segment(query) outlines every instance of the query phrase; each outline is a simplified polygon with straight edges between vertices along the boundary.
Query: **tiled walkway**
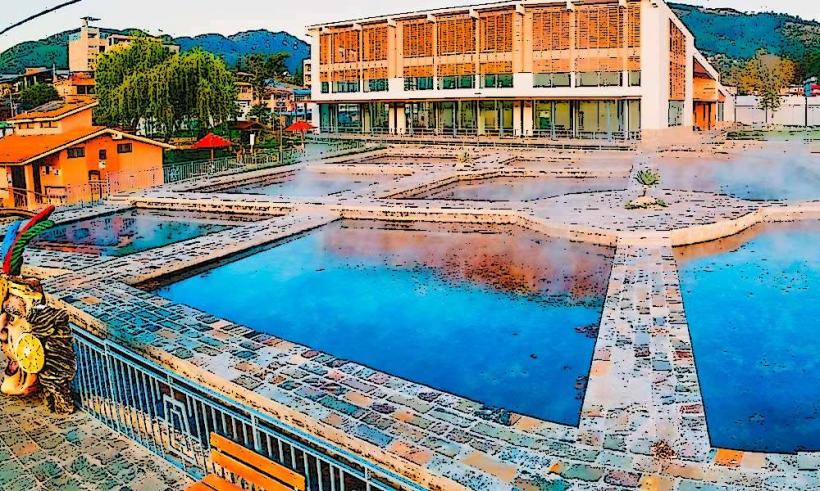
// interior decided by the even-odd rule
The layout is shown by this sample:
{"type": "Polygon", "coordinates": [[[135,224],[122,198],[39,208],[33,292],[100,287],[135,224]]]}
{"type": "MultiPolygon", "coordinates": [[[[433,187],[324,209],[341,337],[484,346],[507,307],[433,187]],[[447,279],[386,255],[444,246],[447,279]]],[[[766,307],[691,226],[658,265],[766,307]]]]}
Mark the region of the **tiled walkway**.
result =
{"type": "Polygon", "coordinates": [[[82,412],[63,417],[50,414],[38,399],[21,399],[0,397],[0,414],[3,418],[0,428],[0,489],[7,491],[60,490],[135,490],[181,490],[193,481],[183,472],[82,412]]]}

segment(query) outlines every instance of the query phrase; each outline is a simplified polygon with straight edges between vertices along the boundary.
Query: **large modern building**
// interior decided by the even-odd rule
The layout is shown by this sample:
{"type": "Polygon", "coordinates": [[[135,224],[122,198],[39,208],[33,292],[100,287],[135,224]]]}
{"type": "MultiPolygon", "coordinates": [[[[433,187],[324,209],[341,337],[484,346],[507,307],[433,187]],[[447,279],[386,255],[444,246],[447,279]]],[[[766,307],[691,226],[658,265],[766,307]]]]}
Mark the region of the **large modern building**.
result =
{"type": "Polygon", "coordinates": [[[639,138],[660,130],[686,131],[712,129],[732,113],[724,108],[727,93],[719,82],[719,75],[696,48],[693,36],[662,0],[602,1],[566,2],[507,1],[336,22],[307,27],[312,38],[312,98],[320,106],[312,121],[323,132],[460,135],[484,134],[491,135],[560,138],[639,138]]]}

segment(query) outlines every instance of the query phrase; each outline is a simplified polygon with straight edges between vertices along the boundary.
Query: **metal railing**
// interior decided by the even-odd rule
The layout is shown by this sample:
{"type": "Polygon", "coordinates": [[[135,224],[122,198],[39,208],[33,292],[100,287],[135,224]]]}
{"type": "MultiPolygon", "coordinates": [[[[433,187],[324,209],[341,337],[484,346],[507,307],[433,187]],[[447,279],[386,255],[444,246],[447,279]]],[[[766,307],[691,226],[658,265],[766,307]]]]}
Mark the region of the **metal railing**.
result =
{"type": "Polygon", "coordinates": [[[308,491],[354,491],[423,490],[421,486],[358,456],[228,398],[164,368],[116,343],[102,339],[74,325],[75,348],[78,368],[74,382],[78,406],[108,426],[147,448],[197,479],[211,472],[222,473],[210,460],[210,433],[217,433],[285,466],[306,477],[308,491]]]}

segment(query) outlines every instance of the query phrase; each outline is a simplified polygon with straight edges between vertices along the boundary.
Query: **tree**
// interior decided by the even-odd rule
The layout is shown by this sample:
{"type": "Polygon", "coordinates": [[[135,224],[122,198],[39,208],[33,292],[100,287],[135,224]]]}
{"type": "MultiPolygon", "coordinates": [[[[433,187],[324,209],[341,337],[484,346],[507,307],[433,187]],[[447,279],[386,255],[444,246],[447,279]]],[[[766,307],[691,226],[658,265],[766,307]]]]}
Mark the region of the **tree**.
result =
{"type": "Polygon", "coordinates": [[[248,113],[248,118],[254,119],[263,124],[266,125],[270,124],[271,120],[271,112],[270,108],[263,104],[256,104],[251,107],[248,113]]]}
{"type": "Polygon", "coordinates": [[[142,36],[136,38],[128,47],[111,50],[104,53],[98,58],[95,76],[99,105],[96,111],[96,118],[101,122],[134,130],[141,120],[148,118],[150,102],[148,90],[149,81],[147,75],[154,68],[161,65],[173,55],[159,40],[142,36]]]}
{"type": "Polygon", "coordinates": [[[21,91],[20,96],[20,100],[24,107],[30,109],[44,104],[48,102],[56,100],[60,98],[55,88],[51,85],[37,83],[21,91]]]}
{"type": "Polygon", "coordinates": [[[269,80],[279,81],[287,77],[288,71],[286,62],[290,55],[284,51],[279,53],[267,54],[252,53],[240,59],[236,66],[238,70],[247,72],[251,75],[250,82],[252,86],[254,101],[262,101],[264,98],[265,88],[269,80]]]}
{"type": "Polygon", "coordinates": [[[793,61],[767,53],[763,50],[759,50],[753,58],[747,61],[736,77],[739,90],[744,93],[758,96],[758,105],[765,113],[768,119],[768,112],[778,109],[781,103],[781,89],[788,86],[794,79],[797,67],[793,61]]]}
{"type": "Polygon", "coordinates": [[[139,39],[128,47],[110,51],[101,57],[97,70],[97,87],[99,100],[98,119],[111,124],[134,128],[142,121],[150,123],[168,141],[184,124],[191,128],[196,122],[202,131],[228,121],[236,110],[236,91],[234,78],[221,59],[210,53],[197,49],[181,54],[172,54],[159,41],[151,39],[139,39]]]}

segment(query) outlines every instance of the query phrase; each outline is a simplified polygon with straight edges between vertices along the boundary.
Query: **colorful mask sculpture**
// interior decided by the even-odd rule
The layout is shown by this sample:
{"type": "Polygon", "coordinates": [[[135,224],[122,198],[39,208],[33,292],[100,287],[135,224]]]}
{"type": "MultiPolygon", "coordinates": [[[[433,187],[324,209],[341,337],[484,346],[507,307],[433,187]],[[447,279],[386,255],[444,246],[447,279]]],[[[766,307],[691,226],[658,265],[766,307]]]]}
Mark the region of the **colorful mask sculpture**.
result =
{"type": "Polygon", "coordinates": [[[76,366],[73,342],[68,316],[65,312],[48,305],[38,279],[20,277],[24,249],[33,238],[55,224],[47,219],[54,210],[53,206],[45,209],[26,222],[17,222],[8,227],[0,252],[3,267],[0,271],[0,345],[7,361],[0,392],[12,396],[27,396],[42,390],[47,406],[54,412],[64,414],[74,412],[74,406],[71,395],[70,384],[76,372],[76,366]]]}

